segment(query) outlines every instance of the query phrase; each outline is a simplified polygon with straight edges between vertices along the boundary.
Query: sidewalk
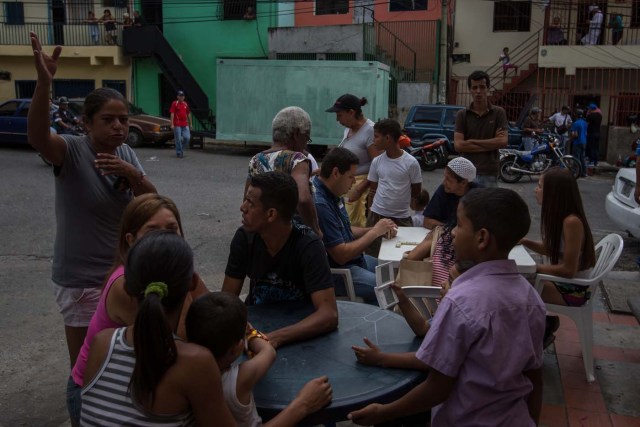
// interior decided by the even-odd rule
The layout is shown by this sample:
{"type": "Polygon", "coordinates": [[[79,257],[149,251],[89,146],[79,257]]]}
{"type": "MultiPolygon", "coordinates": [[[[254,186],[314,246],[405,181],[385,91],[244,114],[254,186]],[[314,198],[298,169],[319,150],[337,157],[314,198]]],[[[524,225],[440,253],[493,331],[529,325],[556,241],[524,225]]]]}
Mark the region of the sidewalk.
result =
{"type": "Polygon", "coordinates": [[[575,426],[613,427],[630,426],[640,427],[640,328],[634,316],[610,313],[599,292],[594,303],[594,352],[596,382],[589,384],[586,380],[580,342],[575,324],[569,318],[562,316],[554,345],[546,349],[544,365],[544,389],[542,415],[540,425],[548,427],[575,426]]]}

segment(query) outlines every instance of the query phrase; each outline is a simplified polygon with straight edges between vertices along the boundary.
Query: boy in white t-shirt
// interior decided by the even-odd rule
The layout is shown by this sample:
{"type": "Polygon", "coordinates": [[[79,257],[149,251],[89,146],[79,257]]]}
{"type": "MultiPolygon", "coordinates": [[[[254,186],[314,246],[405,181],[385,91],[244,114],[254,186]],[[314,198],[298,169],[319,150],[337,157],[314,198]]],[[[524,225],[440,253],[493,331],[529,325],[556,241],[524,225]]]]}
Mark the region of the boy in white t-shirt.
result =
{"type": "MultiPolygon", "coordinates": [[[[400,125],[397,121],[390,119],[384,119],[377,122],[374,126],[374,144],[378,149],[385,150],[382,154],[373,159],[366,182],[369,186],[369,200],[370,210],[367,220],[367,227],[371,227],[384,217],[392,220],[399,226],[412,226],[411,200],[419,196],[422,188],[422,178],[420,166],[416,159],[400,148],[398,141],[402,134],[400,125]]],[[[379,238],[368,248],[367,253],[373,256],[378,256],[381,238],[379,238]]]]}
{"type": "MultiPolygon", "coordinates": [[[[236,295],[225,292],[211,292],[200,297],[191,304],[186,319],[186,328],[188,341],[207,347],[215,358],[221,373],[224,399],[239,427],[257,427],[263,425],[258,414],[252,392],[254,386],[267,372],[276,359],[276,351],[269,342],[267,336],[254,329],[247,321],[247,307],[236,295]],[[249,359],[239,364],[233,362],[242,354],[243,350],[247,352],[249,359]]],[[[332,389],[325,376],[310,380],[301,390],[293,401],[275,417],[264,425],[269,426],[294,426],[307,416],[325,406],[331,401],[332,389]]]]}

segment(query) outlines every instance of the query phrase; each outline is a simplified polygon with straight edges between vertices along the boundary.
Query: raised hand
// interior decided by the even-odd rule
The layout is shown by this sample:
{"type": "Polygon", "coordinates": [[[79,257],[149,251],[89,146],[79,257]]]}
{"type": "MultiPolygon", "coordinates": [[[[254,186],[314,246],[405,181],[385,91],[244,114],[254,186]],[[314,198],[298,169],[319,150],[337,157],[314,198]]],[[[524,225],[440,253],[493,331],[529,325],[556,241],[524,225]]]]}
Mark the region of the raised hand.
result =
{"type": "Polygon", "coordinates": [[[33,32],[30,32],[30,37],[34,55],[35,65],[37,72],[39,81],[50,84],[57,70],[57,62],[62,50],[60,46],[55,47],[51,56],[48,55],[42,51],[42,47],[37,35],[33,32]]]}
{"type": "Polygon", "coordinates": [[[352,350],[353,350],[359,363],[375,366],[379,365],[382,359],[382,353],[379,348],[374,344],[366,337],[364,337],[363,340],[367,347],[352,346],[352,350]]]}

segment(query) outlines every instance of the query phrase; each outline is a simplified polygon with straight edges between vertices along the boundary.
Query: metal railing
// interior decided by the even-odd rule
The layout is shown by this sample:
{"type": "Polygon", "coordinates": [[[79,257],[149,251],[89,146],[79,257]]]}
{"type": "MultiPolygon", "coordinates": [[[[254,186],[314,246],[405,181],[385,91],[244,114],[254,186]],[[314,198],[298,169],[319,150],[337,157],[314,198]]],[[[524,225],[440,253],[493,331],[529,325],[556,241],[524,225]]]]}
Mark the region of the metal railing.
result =
{"type": "Polygon", "coordinates": [[[510,63],[516,67],[518,71],[510,68],[505,74],[502,61],[499,60],[486,70],[490,77],[492,90],[503,90],[506,79],[514,76],[514,73],[522,72],[522,70],[528,68],[530,64],[537,64],[538,54],[538,48],[541,42],[541,38],[542,30],[538,30],[517,46],[509,51],[510,63]]]}
{"type": "Polygon", "coordinates": [[[572,46],[590,44],[605,45],[640,45],[640,28],[634,17],[629,14],[630,7],[608,5],[610,6],[604,13],[602,26],[597,37],[595,32],[591,37],[587,36],[590,30],[589,25],[588,2],[583,3],[585,9],[567,7],[565,3],[558,4],[552,1],[548,13],[548,22],[545,29],[542,44],[547,45],[567,45],[572,46]],[[616,15],[621,15],[624,27],[621,36],[615,34],[609,23],[610,18],[616,15]]]}
{"type": "MultiPolygon", "coordinates": [[[[0,24],[0,45],[31,45],[29,34],[31,30],[38,35],[42,45],[83,46],[108,45],[111,39],[105,29],[103,24],[71,23],[66,24],[58,23],[28,22],[22,25],[16,25],[0,24]]],[[[115,34],[115,45],[122,45],[122,34],[123,26],[117,23],[115,34]]]]}
{"type": "Polygon", "coordinates": [[[608,46],[619,45],[640,45],[640,28],[624,28],[620,37],[615,44],[617,37],[614,38],[614,31],[609,28],[605,28],[598,33],[595,32],[590,36],[588,27],[581,25],[577,26],[576,24],[545,29],[544,39],[541,44],[548,45],[566,45],[571,46],[594,45],[608,46]],[[597,39],[596,43],[593,42],[597,39]]]}
{"type": "Polygon", "coordinates": [[[390,66],[393,77],[401,81],[415,81],[416,71],[416,52],[392,32],[382,23],[375,20],[371,23],[364,23],[364,47],[363,51],[365,60],[375,60],[390,66]]]}

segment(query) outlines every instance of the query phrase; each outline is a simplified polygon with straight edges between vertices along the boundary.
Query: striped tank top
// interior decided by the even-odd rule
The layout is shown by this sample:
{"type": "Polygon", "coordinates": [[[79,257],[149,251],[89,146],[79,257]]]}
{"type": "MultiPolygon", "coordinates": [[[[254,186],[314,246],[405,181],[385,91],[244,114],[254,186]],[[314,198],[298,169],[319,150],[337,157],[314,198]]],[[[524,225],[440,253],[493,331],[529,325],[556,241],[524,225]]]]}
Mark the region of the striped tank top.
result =
{"type": "Polygon", "coordinates": [[[158,415],[150,413],[133,401],[128,389],[135,363],[134,348],[126,343],[124,339],[125,327],[116,330],[113,335],[106,359],[95,378],[82,389],[82,395],[81,426],[120,426],[124,425],[137,426],[191,426],[196,424],[191,410],[175,415],[158,415]]]}

